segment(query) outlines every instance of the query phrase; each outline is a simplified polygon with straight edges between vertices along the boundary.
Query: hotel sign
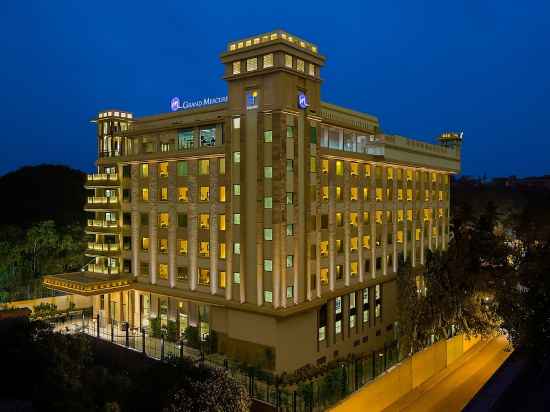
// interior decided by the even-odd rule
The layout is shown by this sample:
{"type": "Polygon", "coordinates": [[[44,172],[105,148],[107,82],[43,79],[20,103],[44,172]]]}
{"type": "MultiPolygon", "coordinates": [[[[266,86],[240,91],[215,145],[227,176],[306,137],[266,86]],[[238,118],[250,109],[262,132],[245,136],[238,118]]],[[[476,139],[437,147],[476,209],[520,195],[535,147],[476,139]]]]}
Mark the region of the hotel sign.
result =
{"type": "Polygon", "coordinates": [[[186,100],[182,101],[177,97],[173,97],[170,102],[171,111],[185,110],[189,109],[193,109],[216,104],[225,103],[228,101],[228,96],[222,96],[218,97],[209,97],[193,101],[186,100]]]}
{"type": "Polygon", "coordinates": [[[298,95],[298,107],[302,109],[307,109],[305,108],[309,107],[309,102],[305,93],[301,92],[298,95]]]}

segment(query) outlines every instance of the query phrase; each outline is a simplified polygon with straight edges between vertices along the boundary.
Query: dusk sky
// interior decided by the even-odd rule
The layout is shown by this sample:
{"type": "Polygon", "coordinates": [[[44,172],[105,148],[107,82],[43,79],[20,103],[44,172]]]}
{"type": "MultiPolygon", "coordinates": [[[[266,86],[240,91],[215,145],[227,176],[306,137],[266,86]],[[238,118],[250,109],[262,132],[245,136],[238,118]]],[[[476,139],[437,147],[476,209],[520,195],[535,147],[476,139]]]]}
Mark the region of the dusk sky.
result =
{"type": "Polygon", "coordinates": [[[156,1],[3,1],[0,17],[2,98],[0,114],[2,122],[2,155],[0,175],[27,164],[50,163],[64,164],[91,172],[97,155],[95,129],[89,121],[101,109],[118,108],[133,112],[136,117],[168,111],[171,96],[190,99],[227,94],[219,56],[229,41],[280,28],[317,45],[327,61],[322,73],[322,100],[379,116],[383,131],[432,142],[442,131],[465,131],[462,159],[463,174],[481,176],[550,174],[550,135],[546,124],[550,119],[550,2],[546,0],[514,2],[506,0],[420,1],[274,1],[270,2],[156,1]]]}

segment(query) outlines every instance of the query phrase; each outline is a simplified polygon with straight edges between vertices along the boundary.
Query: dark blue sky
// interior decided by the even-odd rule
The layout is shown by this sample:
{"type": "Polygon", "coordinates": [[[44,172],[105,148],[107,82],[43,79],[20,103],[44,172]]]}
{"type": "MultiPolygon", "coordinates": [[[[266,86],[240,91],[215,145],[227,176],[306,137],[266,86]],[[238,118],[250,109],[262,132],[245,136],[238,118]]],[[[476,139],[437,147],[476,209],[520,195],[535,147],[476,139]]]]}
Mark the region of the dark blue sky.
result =
{"type": "Polygon", "coordinates": [[[546,0],[529,1],[488,0],[434,1],[278,1],[230,2],[174,0],[170,1],[9,1],[3,2],[0,17],[1,52],[0,73],[2,88],[0,110],[2,147],[1,174],[26,164],[61,163],[92,171],[96,148],[94,127],[88,121],[100,109],[116,107],[134,112],[136,116],[168,111],[171,96],[190,98],[226,94],[219,57],[228,41],[280,28],[317,44],[328,60],[323,72],[322,100],[378,115],[385,131],[432,142],[444,130],[464,130],[463,173],[473,175],[534,175],[550,173],[550,135],[546,124],[550,119],[550,2],[546,0]]]}

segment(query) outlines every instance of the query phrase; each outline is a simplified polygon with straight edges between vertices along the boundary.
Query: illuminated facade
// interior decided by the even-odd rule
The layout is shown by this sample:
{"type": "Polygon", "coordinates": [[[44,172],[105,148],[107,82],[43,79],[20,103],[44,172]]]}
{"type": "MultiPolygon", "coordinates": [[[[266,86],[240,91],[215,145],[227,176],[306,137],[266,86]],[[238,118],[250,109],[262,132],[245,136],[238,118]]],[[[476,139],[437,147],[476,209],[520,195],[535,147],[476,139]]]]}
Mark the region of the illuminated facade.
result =
{"type": "Polygon", "coordinates": [[[198,327],[202,338],[216,331],[218,352],[281,372],[295,369],[309,363],[318,364],[355,352],[372,352],[395,340],[396,302],[395,275],[400,253],[416,265],[423,263],[426,249],[445,249],[449,239],[449,179],[460,167],[460,145],[451,143],[431,144],[383,133],[376,117],[322,102],[320,70],[325,61],[316,46],[279,31],[231,43],[221,57],[228,89],[227,98],[204,99],[203,103],[171,101],[173,112],[139,118],[118,110],[102,111],[97,117],[98,149],[97,174],[88,176],[87,185],[91,193],[85,208],[91,213],[86,230],[95,238],[88,246],[88,255],[93,259],[84,272],[45,277],[48,287],[94,295],[94,312],[106,322],[128,322],[131,327],[146,327],[151,317],[159,317],[163,326],[175,321],[180,334],[189,326],[198,327]]]}

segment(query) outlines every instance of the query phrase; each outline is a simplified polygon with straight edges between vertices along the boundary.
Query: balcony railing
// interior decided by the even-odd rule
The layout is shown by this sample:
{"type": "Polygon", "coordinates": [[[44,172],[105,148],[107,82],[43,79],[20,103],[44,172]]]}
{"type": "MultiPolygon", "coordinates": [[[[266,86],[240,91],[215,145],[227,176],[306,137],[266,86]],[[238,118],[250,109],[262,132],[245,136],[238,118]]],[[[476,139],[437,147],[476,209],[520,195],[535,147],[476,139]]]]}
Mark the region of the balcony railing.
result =
{"type": "Polygon", "coordinates": [[[118,228],[118,222],[116,221],[108,221],[102,220],[88,219],[87,224],[88,227],[95,228],[106,228],[104,229],[113,228],[118,228]]]}
{"type": "Polygon", "coordinates": [[[116,252],[120,250],[119,244],[101,243],[92,242],[88,242],[88,249],[90,250],[106,252],[116,252]]]}
{"type": "Polygon", "coordinates": [[[97,173],[95,174],[88,174],[87,177],[88,182],[111,182],[116,183],[118,180],[118,174],[116,173],[97,173]]]}
{"type": "Polygon", "coordinates": [[[107,274],[114,275],[119,274],[119,268],[117,267],[107,267],[103,265],[95,264],[89,264],[87,267],[87,271],[95,273],[103,274],[107,274]]]}
{"type": "Polygon", "coordinates": [[[89,197],[87,198],[87,202],[88,204],[99,205],[108,205],[106,204],[114,205],[118,204],[118,198],[117,196],[114,196],[110,197],[89,197]]]}

